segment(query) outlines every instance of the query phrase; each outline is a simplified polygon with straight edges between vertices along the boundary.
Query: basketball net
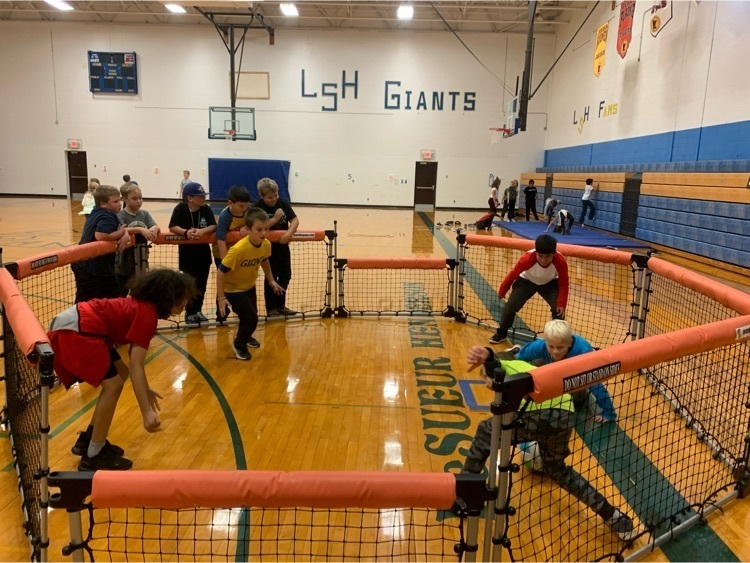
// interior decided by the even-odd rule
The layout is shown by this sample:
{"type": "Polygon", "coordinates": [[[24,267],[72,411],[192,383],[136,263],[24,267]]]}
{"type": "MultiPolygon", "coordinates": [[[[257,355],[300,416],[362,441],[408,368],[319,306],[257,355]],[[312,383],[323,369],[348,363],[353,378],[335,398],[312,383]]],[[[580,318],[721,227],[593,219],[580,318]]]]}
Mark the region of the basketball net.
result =
{"type": "Polygon", "coordinates": [[[234,139],[237,131],[233,129],[224,129],[225,137],[228,140],[234,139]]]}
{"type": "Polygon", "coordinates": [[[510,130],[505,128],[489,128],[491,141],[491,144],[496,144],[501,142],[504,137],[510,136],[510,130]]]}

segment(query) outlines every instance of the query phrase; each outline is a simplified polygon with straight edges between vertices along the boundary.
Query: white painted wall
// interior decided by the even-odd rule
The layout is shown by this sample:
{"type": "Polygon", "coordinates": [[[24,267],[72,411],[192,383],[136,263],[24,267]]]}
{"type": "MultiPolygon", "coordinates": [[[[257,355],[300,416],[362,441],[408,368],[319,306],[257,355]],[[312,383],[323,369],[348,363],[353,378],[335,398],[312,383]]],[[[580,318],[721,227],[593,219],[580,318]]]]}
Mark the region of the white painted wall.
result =
{"type": "MultiPolygon", "coordinates": [[[[257,142],[207,140],[208,106],[229,106],[229,57],[215,30],[207,26],[133,26],[0,22],[0,153],[0,193],[67,194],[66,138],[82,138],[90,175],[117,186],[126,172],[140,183],[146,197],[176,197],[182,169],[190,169],[194,180],[206,183],[208,157],[285,159],[291,161],[291,193],[293,202],[412,206],[415,163],[422,149],[435,149],[438,164],[437,206],[483,208],[488,196],[487,179],[490,172],[508,180],[543,164],[545,115],[531,115],[527,133],[491,145],[488,128],[502,124],[503,102],[509,99],[498,83],[449,33],[313,32],[277,31],[275,46],[269,46],[266,32],[255,31],[247,37],[242,71],[270,71],[271,99],[239,102],[256,108],[257,142]],[[138,52],[139,95],[92,95],[88,90],[87,50],[138,52]],[[402,81],[402,90],[476,92],[476,111],[385,110],[385,81],[402,81]],[[302,97],[301,70],[306,69],[306,92],[321,91],[321,82],[340,82],[343,69],[350,81],[359,70],[358,98],[339,99],[337,112],[320,111],[329,99],[302,97]]],[[[485,64],[514,90],[517,75],[523,71],[524,35],[473,34],[463,38],[485,64]]],[[[548,68],[552,61],[553,37],[539,37],[536,42],[536,68],[548,68]]],[[[546,86],[529,106],[531,112],[544,112],[548,103],[546,86]]]]}
{"type": "MultiPolygon", "coordinates": [[[[551,149],[749,120],[750,75],[745,60],[750,50],[750,35],[745,31],[750,23],[750,2],[736,1],[685,0],[672,2],[673,18],[655,38],[649,31],[652,1],[637,0],[632,41],[624,60],[616,53],[620,8],[611,9],[611,2],[599,2],[593,14],[553,72],[549,107],[550,123],[547,148],[551,149]],[[597,28],[608,20],[609,24],[605,65],[599,78],[593,74],[593,58],[597,28]],[[617,115],[598,118],[599,102],[618,103],[617,115]],[[590,117],[581,130],[573,121],[573,113],[580,117],[586,105],[590,107],[590,117]]],[[[555,56],[560,53],[589,11],[575,15],[577,19],[557,32],[555,56]]],[[[658,12],[664,21],[665,9],[658,12]]]]}

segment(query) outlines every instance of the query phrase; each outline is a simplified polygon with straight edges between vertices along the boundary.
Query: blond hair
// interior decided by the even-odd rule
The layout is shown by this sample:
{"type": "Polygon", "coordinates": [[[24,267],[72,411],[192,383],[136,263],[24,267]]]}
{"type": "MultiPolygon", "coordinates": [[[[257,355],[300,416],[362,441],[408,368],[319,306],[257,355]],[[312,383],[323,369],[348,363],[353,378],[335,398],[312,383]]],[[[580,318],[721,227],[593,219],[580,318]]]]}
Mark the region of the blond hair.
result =
{"type": "Polygon", "coordinates": [[[124,183],[119,189],[123,199],[127,199],[130,194],[136,191],[141,191],[139,186],[135,184],[129,183],[124,183]]]}
{"type": "Polygon", "coordinates": [[[272,179],[268,178],[263,178],[258,181],[257,186],[258,191],[261,196],[264,196],[270,193],[278,192],[278,186],[277,182],[272,179]]]}
{"type": "Polygon", "coordinates": [[[566,321],[559,319],[554,319],[547,322],[544,327],[544,332],[543,332],[545,340],[560,340],[566,342],[572,343],[573,339],[573,332],[570,324],[566,321]]]}

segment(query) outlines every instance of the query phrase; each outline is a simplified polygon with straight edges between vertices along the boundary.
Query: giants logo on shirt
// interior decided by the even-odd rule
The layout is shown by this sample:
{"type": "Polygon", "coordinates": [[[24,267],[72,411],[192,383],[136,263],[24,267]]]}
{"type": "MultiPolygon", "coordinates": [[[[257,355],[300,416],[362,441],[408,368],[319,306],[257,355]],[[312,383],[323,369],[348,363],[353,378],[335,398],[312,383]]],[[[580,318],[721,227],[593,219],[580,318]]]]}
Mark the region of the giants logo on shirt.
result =
{"type": "Polygon", "coordinates": [[[239,266],[242,267],[253,267],[259,265],[263,260],[263,258],[254,258],[252,259],[248,259],[240,261],[239,266]]]}

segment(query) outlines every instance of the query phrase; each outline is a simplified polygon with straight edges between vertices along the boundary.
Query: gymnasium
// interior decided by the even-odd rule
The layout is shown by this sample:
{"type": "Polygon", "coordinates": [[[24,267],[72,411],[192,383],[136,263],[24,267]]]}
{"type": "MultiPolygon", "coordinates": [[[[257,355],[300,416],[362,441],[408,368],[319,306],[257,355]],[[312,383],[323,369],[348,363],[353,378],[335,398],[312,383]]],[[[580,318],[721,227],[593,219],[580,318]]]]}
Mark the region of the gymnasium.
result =
{"type": "Polygon", "coordinates": [[[569,560],[750,561],[748,500],[750,489],[750,227],[750,77],[737,56],[749,49],[750,3],[701,0],[297,1],[198,0],[194,2],[33,0],[0,2],[0,100],[0,299],[3,315],[3,404],[0,449],[0,560],[569,560]],[[77,471],[81,458],[70,451],[95,409],[100,390],[80,382],[67,390],[56,382],[46,331],[52,318],[73,305],[76,287],[70,264],[117,251],[112,241],[78,245],[86,220],[81,204],[91,179],[119,188],[129,175],[161,232],[153,241],[133,240],[137,269],[178,268],[178,248],[192,243],[167,229],[186,176],[208,191],[207,203],[216,217],[226,207],[229,187],[244,184],[257,202],[259,179],[272,177],[300,220],[290,243],[292,277],[285,295],[291,314],[271,314],[258,281],[258,348],[243,362],[232,352],[238,317],[216,322],[217,270],[211,267],[203,311],[209,320],[187,327],[183,313],[160,321],[144,361],[149,385],[162,395],[159,432],[144,430],[131,384],[125,384],[108,437],[134,462],[130,471],[77,471]],[[537,295],[516,315],[506,344],[489,344],[508,300],[497,293],[502,281],[548,226],[542,212],[550,199],[575,219],[570,234],[552,232],[568,265],[570,288],[565,318],[595,351],[540,367],[508,363],[487,389],[479,369],[470,371],[466,357],[471,346],[488,347],[498,354],[541,338],[551,310],[537,295]],[[604,385],[617,415],[604,423],[585,408],[573,412],[565,463],[634,524],[627,537],[529,459],[516,417],[592,384],[604,385]],[[496,446],[482,475],[460,474],[479,422],[494,414],[496,446]],[[498,205],[489,230],[476,228],[498,181],[498,205]],[[593,179],[592,206],[584,206],[586,179],[593,179]],[[520,184],[513,204],[505,191],[515,179],[520,184]]]}

